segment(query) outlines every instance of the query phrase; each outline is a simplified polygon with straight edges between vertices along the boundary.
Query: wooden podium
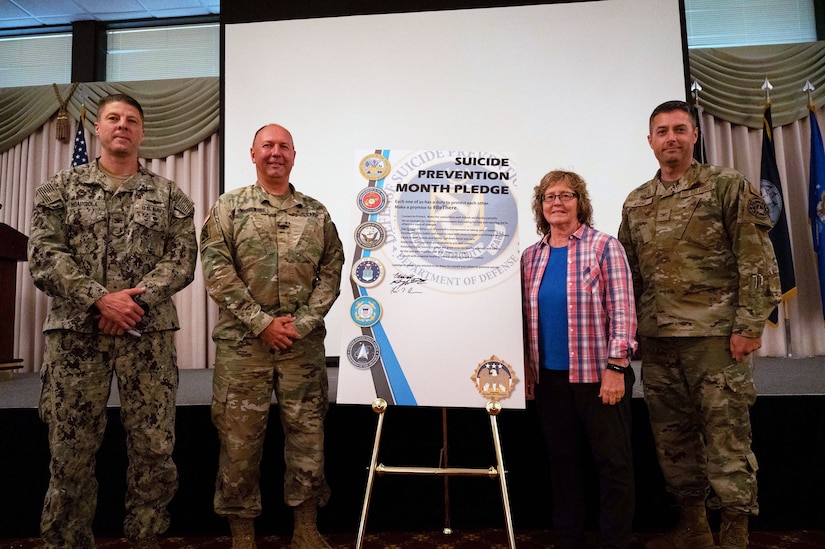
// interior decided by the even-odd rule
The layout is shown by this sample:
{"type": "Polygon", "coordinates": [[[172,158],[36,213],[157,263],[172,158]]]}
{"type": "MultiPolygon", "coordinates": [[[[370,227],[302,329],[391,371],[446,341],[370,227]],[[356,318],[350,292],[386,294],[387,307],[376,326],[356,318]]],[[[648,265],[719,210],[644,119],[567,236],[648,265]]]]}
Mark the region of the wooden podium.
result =
{"type": "Polygon", "coordinates": [[[17,262],[27,260],[27,245],[28,237],[8,225],[0,223],[0,319],[7,319],[0,323],[0,380],[5,379],[5,376],[10,376],[12,371],[23,366],[21,359],[14,358],[14,330],[17,262]]]}

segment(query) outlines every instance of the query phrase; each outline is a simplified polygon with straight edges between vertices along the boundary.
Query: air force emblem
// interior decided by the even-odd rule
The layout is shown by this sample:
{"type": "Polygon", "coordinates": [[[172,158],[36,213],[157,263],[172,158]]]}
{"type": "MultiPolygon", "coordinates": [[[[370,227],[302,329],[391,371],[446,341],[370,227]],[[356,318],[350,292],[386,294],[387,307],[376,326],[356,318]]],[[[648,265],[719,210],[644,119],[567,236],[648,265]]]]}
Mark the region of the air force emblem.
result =
{"type": "Polygon", "coordinates": [[[383,264],[379,261],[369,257],[365,257],[355,262],[351,275],[353,280],[360,286],[369,288],[380,284],[384,277],[385,271],[383,264]]]}

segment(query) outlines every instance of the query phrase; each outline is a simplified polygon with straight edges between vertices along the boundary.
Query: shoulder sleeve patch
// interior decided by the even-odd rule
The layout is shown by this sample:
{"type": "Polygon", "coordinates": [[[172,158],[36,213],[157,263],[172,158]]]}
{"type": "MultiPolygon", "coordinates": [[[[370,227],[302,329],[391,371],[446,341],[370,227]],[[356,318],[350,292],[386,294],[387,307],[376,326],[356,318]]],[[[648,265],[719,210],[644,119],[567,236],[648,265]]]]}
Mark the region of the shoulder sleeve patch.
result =
{"type": "Polygon", "coordinates": [[[194,214],[194,204],[192,200],[185,194],[181,193],[179,197],[174,205],[175,212],[181,214],[182,218],[194,214]]]}
{"type": "Polygon", "coordinates": [[[745,191],[742,195],[743,215],[744,221],[748,221],[767,228],[768,229],[772,228],[773,224],[769,208],[763,197],[753,189],[749,182],[744,181],[745,191]]]}
{"type": "Polygon", "coordinates": [[[58,206],[62,200],[60,189],[53,182],[47,182],[36,189],[36,202],[41,205],[52,208],[58,206]]]}

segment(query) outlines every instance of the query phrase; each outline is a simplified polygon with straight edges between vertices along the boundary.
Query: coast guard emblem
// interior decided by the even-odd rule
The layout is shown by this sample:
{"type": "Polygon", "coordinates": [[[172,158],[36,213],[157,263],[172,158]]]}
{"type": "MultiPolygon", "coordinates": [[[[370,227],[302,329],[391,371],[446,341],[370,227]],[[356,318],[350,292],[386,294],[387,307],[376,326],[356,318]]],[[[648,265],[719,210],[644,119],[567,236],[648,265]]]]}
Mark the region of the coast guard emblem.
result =
{"type": "Polygon", "coordinates": [[[357,299],[353,302],[350,312],[352,320],[358,325],[362,327],[369,327],[375,324],[380,320],[381,312],[381,307],[378,301],[371,297],[365,296],[357,299]]]}

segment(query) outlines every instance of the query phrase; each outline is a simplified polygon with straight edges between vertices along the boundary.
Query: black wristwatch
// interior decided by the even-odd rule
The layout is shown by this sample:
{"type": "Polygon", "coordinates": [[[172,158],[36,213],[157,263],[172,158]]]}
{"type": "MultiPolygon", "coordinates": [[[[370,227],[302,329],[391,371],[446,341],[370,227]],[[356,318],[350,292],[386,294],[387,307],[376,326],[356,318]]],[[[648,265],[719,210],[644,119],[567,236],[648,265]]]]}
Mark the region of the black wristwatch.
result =
{"type": "Polygon", "coordinates": [[[617,372],[621,373],[626,376],[629,366],[624,367],[611,363],[608,362],[606,366],[607,369],[617,372]]]}

